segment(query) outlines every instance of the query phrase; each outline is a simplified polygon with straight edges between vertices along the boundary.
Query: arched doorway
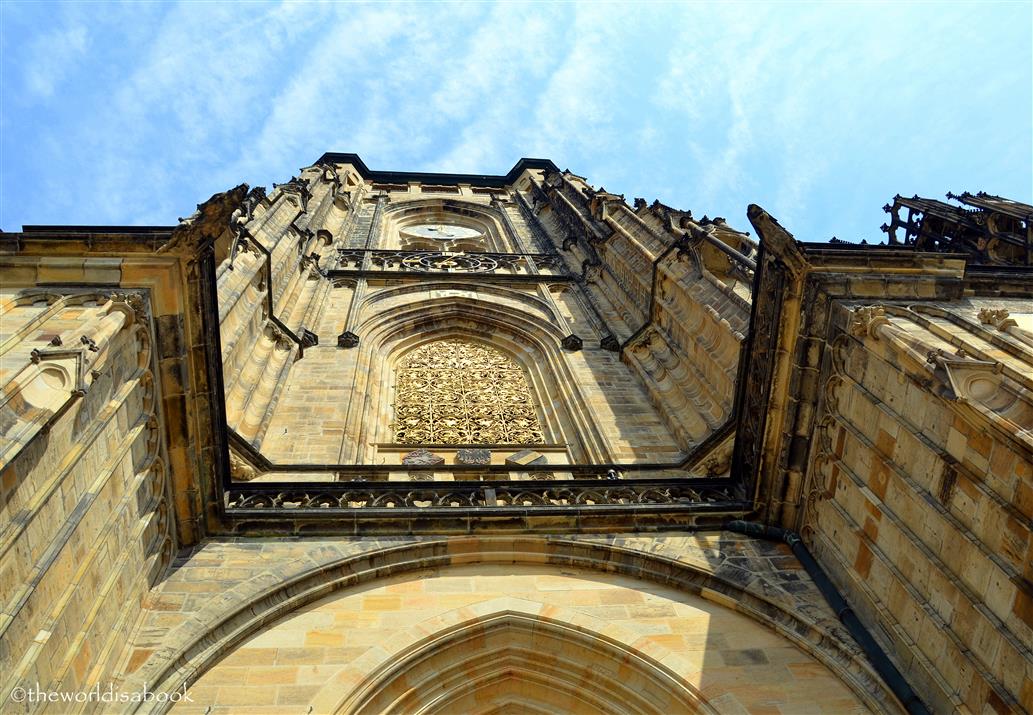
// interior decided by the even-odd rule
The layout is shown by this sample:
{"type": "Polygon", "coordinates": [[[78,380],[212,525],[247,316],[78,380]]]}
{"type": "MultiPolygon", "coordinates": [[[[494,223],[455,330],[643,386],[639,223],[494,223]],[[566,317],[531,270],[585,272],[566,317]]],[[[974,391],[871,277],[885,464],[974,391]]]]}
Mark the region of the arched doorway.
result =
{"type": "Polygon", "coordinates": [[[525,563],[480,562],[396,573],[335,592],[269,625],[224,654],[189,690],[200,712],[211,706],[210,715],[262,711],[245,709],[247,703],[277,702],[282,712],[339,713],[622,713],[771,712],[864,713],[870,710],[840,676],[786,636],[726,606],[692,593],[634,577],[571,566],[525,563]]]}

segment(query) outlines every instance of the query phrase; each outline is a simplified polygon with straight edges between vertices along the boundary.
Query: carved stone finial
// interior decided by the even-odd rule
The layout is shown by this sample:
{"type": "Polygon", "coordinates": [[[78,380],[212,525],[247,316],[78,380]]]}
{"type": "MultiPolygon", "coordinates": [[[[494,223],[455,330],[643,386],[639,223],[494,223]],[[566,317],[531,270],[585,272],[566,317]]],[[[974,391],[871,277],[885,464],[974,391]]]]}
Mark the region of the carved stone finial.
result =
{"type": "Polygon", "coordinates": [[[254,210],[258,203],[265,198],[265,187],[255,187],[249,191],[238,207],[230,216],[229,227],[234,236],[229,253],[229,268],[233,269],[233,261],[240,250],[248,248],[247,239],[251,237],[246,225],[253,220],[254,210]]]}
{"type": "Polygon", "coordinates": [[[978,316],[979,320],[983,324],[991,325],[1000,330],[1005,331],[1011,325],[1015,324],[1015,321],[1009,319],[1009,312],[1005,309],[998,309],[984,308],[979,311],[978,316]]]}
{"type": "Polygon", "coordinates": [[[146,320],[146,308],[143,297],[138,293],[117,292],[109,295],[108,299],[112,304],[112,308],[123,312],[130,321],[143,322],[146,320]]]}
{"type": "Polygon", "coordinates": [[[853,314],[848,329],[849,333],[853,336],[862,338],[869,335],[873,337],[878,337],[874,331],[878,325],[885,324],[889,322],[886,317],[884,308],[877,306],[866,306],[857,309],[853,314]]]}

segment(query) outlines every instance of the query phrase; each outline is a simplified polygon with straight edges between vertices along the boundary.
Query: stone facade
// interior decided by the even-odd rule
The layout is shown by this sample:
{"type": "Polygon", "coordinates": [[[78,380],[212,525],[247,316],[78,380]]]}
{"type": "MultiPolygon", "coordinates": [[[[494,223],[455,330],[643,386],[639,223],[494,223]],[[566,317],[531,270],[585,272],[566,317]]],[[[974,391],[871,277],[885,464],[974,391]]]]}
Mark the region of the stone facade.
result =
{"type": "Polygon", "coordinates": [[[757,206],[748,212],[759,242],[725,222],[606,192],[545,160],[523,159],[504,177],[370,171],[355,154],[328,154],[270,192],[241,186],[214,197],[176,227],[32,227],[0,237],[2,385],[0,682],[3,712],[365,713],[382,712],[1029,712],[1033,707],[1033,261],[1028,206],[981,194],[952,195],[970,208],[896,197],[887,247],[800,243],[757,206]],[[192,701],[59,704],[13,697],[24,688],[75,693],[101,684],[124,693],[187,691],[192,701]],[[732,518],[781,527],[789,546],[721,530],[732,518]]]}

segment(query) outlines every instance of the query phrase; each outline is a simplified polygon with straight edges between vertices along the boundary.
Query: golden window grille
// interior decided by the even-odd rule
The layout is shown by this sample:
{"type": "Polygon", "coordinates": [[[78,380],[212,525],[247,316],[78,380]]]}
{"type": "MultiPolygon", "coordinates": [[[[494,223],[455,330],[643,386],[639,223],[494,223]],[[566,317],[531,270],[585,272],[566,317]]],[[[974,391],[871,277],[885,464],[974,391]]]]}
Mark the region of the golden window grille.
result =
{"type": "Polygon", "coordinates": [[[519,366],[502,352],[488,346],[456,340],[442,340],[425,345],[409,353],[398,365],[396,377],[394,411],[395,442],[405,444],[535,444],[544,442],[543,432],[535,410],[526,376],[519,366]]]}

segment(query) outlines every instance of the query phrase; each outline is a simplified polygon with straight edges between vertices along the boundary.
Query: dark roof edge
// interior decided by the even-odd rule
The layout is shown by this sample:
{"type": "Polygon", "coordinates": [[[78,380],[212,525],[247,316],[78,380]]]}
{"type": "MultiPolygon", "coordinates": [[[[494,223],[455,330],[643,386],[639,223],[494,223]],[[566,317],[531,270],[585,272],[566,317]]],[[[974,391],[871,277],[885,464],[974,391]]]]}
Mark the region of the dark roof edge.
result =
{"type": "Polygon", "coordinates": [[[329,163],[352,164],[363,179],[386,183],[404,183],[413,181],[443,185],[466,184],[501,188],[512,184],[526,169],[559,171],[557,166],[550,160],[537,158],[521,158],[506,175],[467,174],[458,174],[423,172],[378,171],[370,170],[356,153],[325,152],[315,163],[329,163]]]}

